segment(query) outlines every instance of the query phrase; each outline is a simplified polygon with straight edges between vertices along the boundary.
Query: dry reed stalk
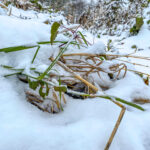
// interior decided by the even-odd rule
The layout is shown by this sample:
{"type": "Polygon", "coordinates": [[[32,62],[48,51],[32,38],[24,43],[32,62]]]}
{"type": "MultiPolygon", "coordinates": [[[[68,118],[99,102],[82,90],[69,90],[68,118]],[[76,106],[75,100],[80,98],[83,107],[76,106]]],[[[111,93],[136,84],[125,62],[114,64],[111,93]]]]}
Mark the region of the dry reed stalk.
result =
{"type": "Polygon", "coordinates": [[[128,63],[139,66],[150,68],[150,66],[141,64],[135,63],[132,62],[119,59],[115,59],[117,60],[128,63]]]}
{"type": "Polygon", "coordinates": [[[82,63],[84,63],[79,65],[85,65],[89,66],[94,67],[94,66],[83,60],[79,59],[65,59],[67,60],[76,61],[82,63]]]}
{"type": "Polygon", "coordinates": [[[121,109],[121,111],[118,118],[114,128],[111,134],[111,136],[110,136],[108,141],[106,145],[104,150],[108,150],[112,142],[117,131],[123,117],[125,113],[126,108],[121,104],[117,102],[112,100],[112,102],[119,106],[121,109]]]}
{"type": "MultiPolygon", "coordinates": [[[[117,131],[123,117],[126,109],[123,105],[113,100],[110,100],[118,106],[121,107],[121,111],[118,118],[114,128],[107,143],[105,147],[105,150],[108,150],[112,142],[117,131]]],[[[98,90],[99,89],[84,79],[82,78],[71,70],[71,69],[66,66],[66,65],[59,61],[57,61],[58,66],[59,65],[67,71],[74,75],[74,77],[80,80],[84,83],[89,87],[96,91],[97,92],[98,90]]],[[[119,64],[116,68],[117,70],[117,68],[121,66],[119,65],[123,65],[123,67],[116,71],[119,71],[119,75],[120,73],[120,69],[121,71],[124,67],[125,69],[125,73],[126,75],[126,70],[127,70],[126,66],[124,64],[119,64]]],[[[50,57],[51,61],[55,60],[52,58],[51,58],[50,57]]],[[[89,97],[95,97],[94,95],[92,96],[92,95],[89,97]]]]}
{"type": "Polygon", "coordinates": [[[125,64],[121,63],[121,64],[114,65],[110,67],[110,70],[114,71],[114,73],[117,73],[118,72],[116,79],[118,78],[121,72],[121,70],[125,70],[123,77],[124,78],[127,72],[127,66],[125,64]],[[121,68],[119,67],[122,66],[121,68]]]}
{"type": "MultiPolygon", "coordinates": [[[[101,71],[107,73],[109,73],[99,67],[99,66],[104,62],[99,59],[95,59],[94,57],[90,57],[90,58],[87,59],[91,59],[95,65],[93,65],[89,63],[79,59],[65,59],[68,60],[75,61],[80,63],[84,63],[81,65],[82,64],[78,65],[67,65],[67,67],[72,68],[74,72],[83,72],[81,73],[85,72],[85,76],[88,76],[89,74],[90,73],[97,72],[99,77],[100,77],[99,71],[101,71]],[[92,68],[89,70],[78,70],[82,68],[83,69],[85,68],[83,67],[88,68],[92,68]],[[96,65],[96,61],[101,61],[97,64],[96,65]],[[75,69],[76,68],[78,69],[75,69]]],[[[123,70],[125,70],[123,77],[125,77],[127,70],[127,66],[125,64],[121,63],[122,64],[113,65],[115,66],[110,67],[110,70],[114,72],[112,73],[117,73],[118,71],[117,77],[116,75],[116,79],[118,78],[121,72],[121,70],[125,69],[123,70]]]]}
{"type": "Polygon", "coordinates": [[[26,97],[27,97],[29,101],[34,101],[38,103],[43,103],[43,99],[42,101],[39,96],[34,94],[35,93],[32,93],[28,91],[26,91],[26,97]]]}
{"type": "MultiPolygon", "coordinates": [[[[86,72],[87,73],[89,71],[83,70],[78,70],[72,69],[72,71],[77,72],[85,73],[86,72]]],[[[97,72],[99,71],[94,71],[91,73],[97,72]]]]}
{"type": "MultiPolygon", "coordinates": [[[[93,72],[94,68],[91,69],[84,75],[89,76],[87,75],[91,72],[93,72]]],[[[101,62],[97,64],[95,65],[98,66],[102,64],[102,62],[101,62]]],[[[99,74],[99,72],[97,73],[99,74]]],[[[99,76],[100,76],[101,75],[99,75],[99,76]]]]}
{"type": "Polygon", "coordinates": [[[40,99],[38,95],[35,94],[28,91],[26,92],[26,96],[27,96],[28,103],[29,102],[41,110],[45,112],[49,112],[47,110],[41,107],[39,104],[42,104],[43,103],[43,100],[40,99]],[[38,103],[40,103],[38,104],[38,103]]]}
{"type": "Polygon", "coordinates": [[[139,98],[135,98],[134,100],[133,98],[133,102],[140,104],[150,103],[150,99],[139,98]]]}
{"type": "Polygon", "coordinates": [[[89,66],[85,66],[79,65],[81,66],[77,65],[67,65],[67,67],[71,68],[75,68],[73,67],[78,68],[92,68],[89,66]]]}
{"type": "MultiPolygon", "coordinates": [[[[81,76],[77,74],[72,70],[69,68],[63,63],[59,61],[57,61],[58,66],[59,65],[68,72],[69,72],[76,78],[81,81],[85,84],[91,88],[96,92],[98,91],[98,88],[90,83],[86,80],[81,77],[81,76]]],[[[54,61],[54,58],[51,57],[51,59],[50,57],[51,61],[54,61]]]]}
{"type": "Polygon", "coordinates": [[[47,110],[43,108],[39,105],[36,103],[32,102],[30,103],[37,107],[44,112],[48,112],[49,113],[49,111],[47,111],[47,110]]]}
{"type": "Polygon", "coordinates": [[[122,55],[108,54],[96,54],[82,53],[74,53],[72,54],[63,54],[63,57],[72,56],[84,56],[95,57],[108,56],[112,56],[116,57],[112,59],[114,59],[120,57],[125,57],[129,58],[127,57],[134,58],[147,60],[150,60],[150,57],[146,57],[142,56],[144,57],[140,56],[136,56],[128,54],[129,55],[122,55]]]}
{"type": "Polygon", "coordinates": [[[60,103],[57,95],[55,91],[53,89],[53,98],[56,100],[54,101],[56,104],[58,109],[60,110],[61,106],[60,108],[60,103]]]}
{"type": "MultiPolygon", "coordinates": [[[[97,72],[99,77],[100,77],[99,70],[100,72],[101,71],[103,70],[99,67],[98,66],[99,66],[104,62],[98,59],[96,60],[100,61],[97,65],[96,63],[95,57],[94,59],[93,57],[89,59],[93,59],[92,60],[96,65],[96,66],[94,66],[82,60],[76,59],[65,59],[68,60],[75,61],[83,63],[82,66],[80,63],[80,66],[78,65],[79,66],[75,65],[67,65],[70,69],[70,67],[73,68],[73,67],[80,68],[92,68],[90,70],[82,71],[77,70],[73,69],[73,71],[78,72],[86,72],[84,76],[88,76],[89,74],[89,73],[93,72],[91,73],[97,72]],[[95,69],[99,71],[97,71],[94,71],[95,69]],[[86,64],[86,66],[83,65],[86,64]]],[[[105,72],[104,70],[103,72],[105,72]]]]}
{"type": "Polygon", "coordinates": [[[62,96],[64,104],[68,103],[66,101],[66,99],[64,93],[62,93],[62,96]]]}
{"type": "MultiPolygon", "coordinates": [[[[108,99],[111,101],[115,104],[121,108],[121,111],[115,125],[112,132],[106,145],[104,149],[104,150],[108,150],[114,138],[117,131],[122,120],[126,110],[126,107],[118,102],[114,100],[113,101],[113,97],[112,99],[108,99]]],[[[98,95],[91,94],[89,95],[87,96],[91,98],[100,97],[98,95]]],[[[75,92],[73,91],[73,93],[77,93],[75,92]]],[[[70,89],[69,91],[71,91],[70,89]]]]}

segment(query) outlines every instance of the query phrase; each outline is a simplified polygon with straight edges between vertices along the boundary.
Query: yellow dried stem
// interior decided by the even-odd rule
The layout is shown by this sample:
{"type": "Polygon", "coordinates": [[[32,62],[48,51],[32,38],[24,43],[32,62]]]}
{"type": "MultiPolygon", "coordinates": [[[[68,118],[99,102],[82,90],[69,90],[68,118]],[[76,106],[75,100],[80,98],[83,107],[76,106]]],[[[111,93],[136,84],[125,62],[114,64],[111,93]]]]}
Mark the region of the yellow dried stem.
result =
{"type": "Polygon", "coordinates": [[[51,107],[51,112],[54,113],[54,106],[52,102],[51,107]]]}
{"type": "Polygon", "coordinates": [[[135,98],[134,97],[133,102],[140,104],[150,103],[150,99],[139,98],[135,98]]]}
{"type": "Polygon", "coordinates": [[[94,57],[107,56],[111,56],[115,57],[113,58],[112,59],[120,57],[127,57],[128,59],[128,57],[141,59],[150,60],[150,57],[146,57],[142,56],[144,57],[140,56],[136,56],[128,54],[129,55],[122,55],[108,54],[96,54],[82,53],[74,53],[72,54],[63,54],[64,57],[69,56],[85,56],[94,57]]]}
{"type": "Polygon", "coordinates": [[[115,59],[117,60],[128,63],[139,66],[150,68],[150,66],[141,64],[136,63],[132,62],[119,59],[115,59]]]}
{"type": "Polygon", "coordinates": [[[60,103],[57,95],[55,91],[53,89],[53,96],[55,100],[54,102],[56,103],[58,109],[60,110],[60,103]]]}
{"type": "Polygon", "coordinates": [[[63,102],[66,104],[67,103],[66,100],[64,93],[62,93],[63,102]]]}
{"type": "Polygon", "coordinates": [[[117,131],[123,117],[126,109],[123,105],[117,102],[112,100],[112,102],[116,104],[117,106],[121,107],[121,111],[118,118],[114,128],[111,134],[111,136],[110,136],[108,141],[106,145],[104,150],[108,150],[112,142],[117,131]]]}
{"type": "MultiPolygon", "coordinates": [[[[93,85],[84,79],[79,75],[74,72],[72,71],[74,70],[72,70],[66,66],[66,65],[59,61],[57,61],[58,66],[59,65],[64,69],[69,72],[76,78],[81,81],[85,84],[91,88],[96,92],[98,91],[98,88],[93,85]]],[[[54,61],[54,58],[51,57],[51,59],[50,57],[51,61],[54,61]]]]}

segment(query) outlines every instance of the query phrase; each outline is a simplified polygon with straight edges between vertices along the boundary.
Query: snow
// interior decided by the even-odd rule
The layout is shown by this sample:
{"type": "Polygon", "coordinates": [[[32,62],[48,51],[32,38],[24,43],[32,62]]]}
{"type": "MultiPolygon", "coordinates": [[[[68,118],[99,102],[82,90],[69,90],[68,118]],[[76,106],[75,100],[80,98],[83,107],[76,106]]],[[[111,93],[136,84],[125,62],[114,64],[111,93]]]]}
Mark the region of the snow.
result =
{"type": "MultiPolygon", "coordinates": [[[[0,67],[0,142],[0,150],[48,150],[52,149],[63,150],[103,150],[107,142],[119,115],[121,109],[110,101],[101,98],[97,98],[82,100],[76,100],[68,96],[67,97],[67,104],[64,109],[64,111],[58,114],[51,114],[40,111],[35,107],[26,101],[24,85],[15,77],[4,78],[3,76],[11,72],[6,69],[0,67]]],[[[48,15],[37,14],[42,16],[38,19],[33,18],[25,20],[14,16],[8,16],[0,15],[0,48],[28,44],[35,44],[40,41],[48,41],[50,37],[50,25],[43,24],[43,20],[48,18],[48,15]]],[[[150,111],[150,104],[146,104],[141,106],[146,108],[146,112],[142,112],[134,108],[127,106],[127,110],[110,148],[110,150],[146,150],[150,149],[150,134],[149,130],[150,126],[150,121],[149,117],[150,111]]],[[[16,68],[26,68],[27,73],[30,67],[36,66],[40,71],[44,71],[50,63],[48,59],[51,55],[56,55],[58,46],[42,45],[33,65],[31,65],[31,61],[36,50],[35,48],[18,52],[6,53],[0,53],[0,64],[5,65],[10,65],[16,68]]],[[[106,76],[101,82],[97,80],[97,84],[105,84],[111,87],[110,89],[105,91],[105,93],[131,101],[136,97],[145,97],[150,99],[150,87],[144,84],[143,80],[136,74],[128,72],[125,78],[111,83],[106,76]]],[[[148,30],[145,24],[138,36],[130,37],[123,40],[124,45],[115,45],[119,48],[123,48],[119,52],[125,53],[133,51],[130,47],[134,44],[141,48],[144,48],[144,51],[139,51],[137,54],[141,56],[146,55],[150,55],[148,51],[150,30],[148,30]],[[141,41],[143,37],[144,42],[141,41]]],[[[73,51],[74,47],[73,46],[69,51],[76,52],[104,53],[105,45],[96,39],[97,43],[86,50],[73,51]]],[[[19,10],[24,16],[30,13],[34,14],[34,12],[26,12],[13,8],[13,14],[17,14],[19,10]]],[[[64,36],[60,35],[58,39],[66,40],[64,36]]],[[[59,15],[59,21],[64,17],[60,16],[59,15]]],[[[140,71],[145,71],[142,66],[140,71]]],[[[106,39],[101,39],[105,43],[106,39]]],[[[58,68],[61,72],[63,72],[62,69],[58,68]]],[[[91,36],[88,32],[87,36],[91,36]]],[[[144,59],[141,63],[145,63],[144,59]]],[[[92,41],[93,38],[89,37],[92,41]]],[[[96,78],[95,75],[92,76],[96,78]]]]}
{"type": "Polygon", "coordinates": [[[92,5],[97,3],[99,1],[97,0],[82,0],[84,1],[88,4],[92,4],[92,5]]]}

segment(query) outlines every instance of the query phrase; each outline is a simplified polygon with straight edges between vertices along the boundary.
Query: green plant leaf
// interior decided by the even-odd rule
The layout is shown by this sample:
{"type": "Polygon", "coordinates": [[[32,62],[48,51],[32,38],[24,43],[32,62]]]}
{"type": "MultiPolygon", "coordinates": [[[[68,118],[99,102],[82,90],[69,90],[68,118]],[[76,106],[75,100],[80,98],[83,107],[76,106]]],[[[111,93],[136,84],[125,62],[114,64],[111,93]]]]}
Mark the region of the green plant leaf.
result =
{"type": "Polygon", "coordinates": [[[141,17],[137,17],[136,20],[136,29],[139,30],[140,30],[140,29],[144,23],[143,18],[141,17]]]}
{"type": "Polygon", "coordinates": [[[137,17],[136,19],[136,23],[130,30],[130,34],[133,35],[137,35],[139,32],[141,28],[144,23],[143,18],[141,17],[137,17]]]}
{"type": "Polygon", "coordinates": [[[37,81],[31,81],[29,78],[28,83],[29,81],[29,87],[34,90],[36,90],[39,85],[39,82],[37,81]]]}
{"type": "Polygon", "coordinates": [[[65,86],[54,86],[54,90],[58,92],[67,92],[67,87],[65,86]]]}
{"type": "Polygon", "coordinates": [[[41,86],[39,90],[39,95],[43,98],[45,98],[46,95],[47,94],[43,92],[43,87],[41,86]]]}
{"type": "Polygon", "coordinates": [[[60,27],[60,24],[58,22],[54,22],[51,28],[51,36],[50,40],[51,44],[52,45],[57,36],[59,27],[60,27]]]}
{"type": "Polygon", "coordinates": [[[103,61],[106,60],[105,57],[101,56],[102,57],[98,57],[103,61]]]}
{"type": "Polygon", "coordinates": [[[46,85],[46,96],[48,96],[50,88],[49,90],[49,88],[47,82],[46,85]]]}

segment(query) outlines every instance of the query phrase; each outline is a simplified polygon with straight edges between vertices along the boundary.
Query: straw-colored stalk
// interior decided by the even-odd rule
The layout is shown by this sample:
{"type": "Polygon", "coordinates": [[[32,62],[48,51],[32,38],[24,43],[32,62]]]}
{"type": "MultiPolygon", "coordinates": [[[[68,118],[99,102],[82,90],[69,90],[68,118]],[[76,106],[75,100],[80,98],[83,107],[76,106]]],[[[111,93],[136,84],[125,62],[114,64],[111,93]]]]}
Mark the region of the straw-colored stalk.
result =
{"type": "MultiPolygon", "coordinates": [[[[59,61],[57,61],[58,66],[59,65],[68,72],[70,73],[76,78],[81,81],[85,84],[91,88],[96,92],[98,91],[98,88],[90,83],[86,80],[81,77],[81,76],[77,74],[72,70],[69,68],[63,63],[59,61]]],[[[51,61],[54,61],[54,58],[51,57],[51,59],[50,57],[51,61]]]]}

